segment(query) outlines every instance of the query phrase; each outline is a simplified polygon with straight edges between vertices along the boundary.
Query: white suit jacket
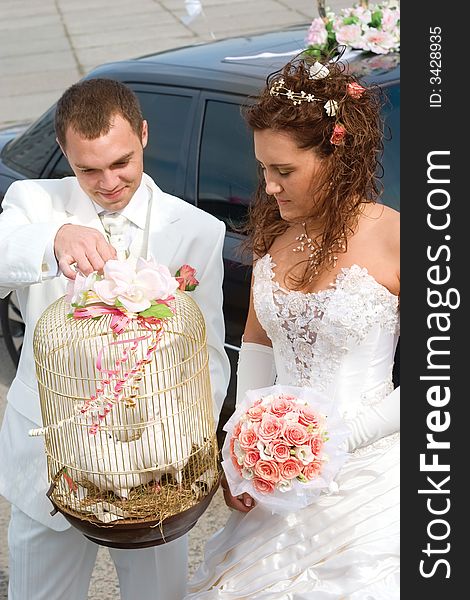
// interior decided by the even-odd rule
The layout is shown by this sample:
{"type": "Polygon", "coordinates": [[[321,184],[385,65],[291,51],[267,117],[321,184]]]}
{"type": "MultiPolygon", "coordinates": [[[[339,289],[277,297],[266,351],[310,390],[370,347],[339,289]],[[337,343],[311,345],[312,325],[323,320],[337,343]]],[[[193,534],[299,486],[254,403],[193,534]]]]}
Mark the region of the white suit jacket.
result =
{"type": "MultiPolygon", "coordinates": [[[[5,297],[11,290],[16,290],[25,328],[24,343],[16,375],[7,396],[8,404],[33,424],[42,424],[32,347],[34,329],[37,321],[47,307],[64,294],[67,281],[63,275],[47,280],[42,277],[51,267],[43,262],[47,245],[64,223],[72,223],[92,227],[104,233],[101,222],[91,201],[79,186],[75,176],[58,180],[28,180],[15,182],[10,187],[2,203],[3,212],[0,217],[0,297],[5,297]]],[[[204,315],[206,323],[212,389],[214,401],[214,414],[217,420],[226,392],[230,374],[229,362],[223,346],[225,334],[222,307],[223,260],[222,255],[225,227],[221,221],[184,201],[161,191],[151,178],[144,174],[143,181],[152,192],[148,247],[148,257],[153,256],[157,262],[167,265],[172,273],[186,262],[194,267],[200,284],[192,294],[204,315]]],[[[30,472],[33,468],[41,470],[46,469],[43,438],[33,438],[17,433],[13,436],[2,431],[0,438],[0,459],[6,457],[10,460],[0,466],[0,493],[33,518],[55,529],[65,529],[68,525],[61,515],[50,519],[48,514],[52,507],[45,495],[47,488],[47,472],[30,472]]]]}

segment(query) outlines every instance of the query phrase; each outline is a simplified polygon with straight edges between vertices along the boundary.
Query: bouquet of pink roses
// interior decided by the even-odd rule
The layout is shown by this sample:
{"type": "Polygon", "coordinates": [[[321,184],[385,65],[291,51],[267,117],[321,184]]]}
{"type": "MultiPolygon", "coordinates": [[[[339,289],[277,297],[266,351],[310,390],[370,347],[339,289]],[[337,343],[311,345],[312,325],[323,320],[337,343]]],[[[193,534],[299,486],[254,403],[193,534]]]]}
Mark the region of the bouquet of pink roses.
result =
{"type": "Polygon", "coordinates": [[[244,400],[223,428],[228,433],[223,448],[223,466],[231,492],[235,496],[247,492],[259,503],[278,513],[299,509],[313,502],[323,490],[333,491],[335,484],[332,480],[347,458],[347,453],[341,446],[349,431],[331,405],[330,399],[311,388],[276,385],[268,388],[248,391],[244,400]]]}

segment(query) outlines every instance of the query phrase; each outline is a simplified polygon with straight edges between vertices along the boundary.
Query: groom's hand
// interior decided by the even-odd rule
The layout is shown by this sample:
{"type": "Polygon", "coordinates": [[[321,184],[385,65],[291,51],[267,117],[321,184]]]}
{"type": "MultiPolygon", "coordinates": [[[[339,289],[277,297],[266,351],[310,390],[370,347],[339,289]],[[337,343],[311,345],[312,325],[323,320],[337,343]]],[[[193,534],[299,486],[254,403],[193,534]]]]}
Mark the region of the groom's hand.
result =
{"type": "Polygon", "coordinates": [[[221,480],[221,486],[223,491],[224,497],[225,502],[228,507],[245,513],[249,512],[254,506],[254,500],[248,493],[244,493],[239,496],[234,496],[231,494],[225,474],[223,474],[221,480]]]}
{"type": "Polygon", "coordinates": [[[70,224],[65,224],[57,232],[54,242],[54,251],[61,272],[69,279],[75,279],[77,270],[87,276],[94,271],[101,271],[106,261],[110,259],[116,258],[116,251],[99,231],[85,226],[70,224]],[[76,270],[71,267],[75,264],[76,270]]]}

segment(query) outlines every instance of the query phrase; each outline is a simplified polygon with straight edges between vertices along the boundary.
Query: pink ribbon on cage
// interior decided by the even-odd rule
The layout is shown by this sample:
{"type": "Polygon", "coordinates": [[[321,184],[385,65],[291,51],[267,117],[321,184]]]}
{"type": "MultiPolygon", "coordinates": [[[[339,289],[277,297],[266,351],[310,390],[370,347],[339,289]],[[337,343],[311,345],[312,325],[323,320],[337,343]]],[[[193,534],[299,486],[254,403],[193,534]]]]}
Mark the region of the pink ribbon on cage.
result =
{"type": "Polygon", "coordinates": [[[86,307],[74,308],[73,317],[77,319],[90,318],[94,318],[110,314],[112,315],[111,322],[111,330],[118,335],[126,329],[131,318],[121,310],[119,308],[115,307],[99,305],[90,305],[86,307]]]}
{"type": "Polygon", "coordinates": [[[119,340],[112,342],[99,351],[96,361],[96,367],[102,376],[100,385],[89,399],[85,401],[80,411],[83,415],[94,408],[99,410],[98,415],[99,422],[92,423],[89,430],[90,435],[96,434],[100,427],[100,423],[109,413],[114,405],[118,402],[126,382],[133,379],[141,369],[143,365],[149,363],[153,354],[156,350],[163,331],[162,320],[155,317],[144,317],[140,316],[130,317],[118,308],[100,305],[89,305],[88,307],[74,308],[73,317],[79,319],[94,318],[108,314],[112,315],[111,322],[111,329],[117,336],[125,331],[131,320],[137,320],[140,325],[150,332],[148,334],[124,340],[119,340]],[[116,377],[119,373],[119,367],[129,359],[129,355],[137,349],[139,343],[152,337],[152,331],[155,337],[146,352],[145,357],[137,361],[135,365],[121,377],[116,377]],[[114,369],[103,369],[103,354],[106,348],[117,345],[130,346],[125,348],[121,356],[115,360],[114,369]],[[111,398],[107,395],[105,403],[102,398],[108,386],[111,387],[110,394],[111,398]]]}

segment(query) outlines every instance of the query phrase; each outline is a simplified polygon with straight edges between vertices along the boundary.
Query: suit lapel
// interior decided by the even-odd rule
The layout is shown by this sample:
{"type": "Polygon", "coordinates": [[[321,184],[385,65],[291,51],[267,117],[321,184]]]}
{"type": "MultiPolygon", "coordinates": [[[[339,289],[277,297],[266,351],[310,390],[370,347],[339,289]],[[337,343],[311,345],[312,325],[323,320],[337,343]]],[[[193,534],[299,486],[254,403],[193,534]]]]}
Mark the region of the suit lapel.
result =
{"type": "Polygon", "coordinates": [[[79,185],[77,180],[75,180],[72,192],[65,202],[65,209],[70,216],[70,223],[77,224],[97,229],[104,234],[104,230],[100,219],[91,200],[79,185]]]}
{"type": "Polygon", "coordinates": [[[169,266],[181,244],[183,237],[179,227],[179,218],[175,213],[171,200],[166,194],[162,192],[149,176],[144,174],[144,181],[151,191],[152,196],[150,206],[151,211],[149,225],[148,255],[147,258],[153,257],[159,263],[169,266]]]}

